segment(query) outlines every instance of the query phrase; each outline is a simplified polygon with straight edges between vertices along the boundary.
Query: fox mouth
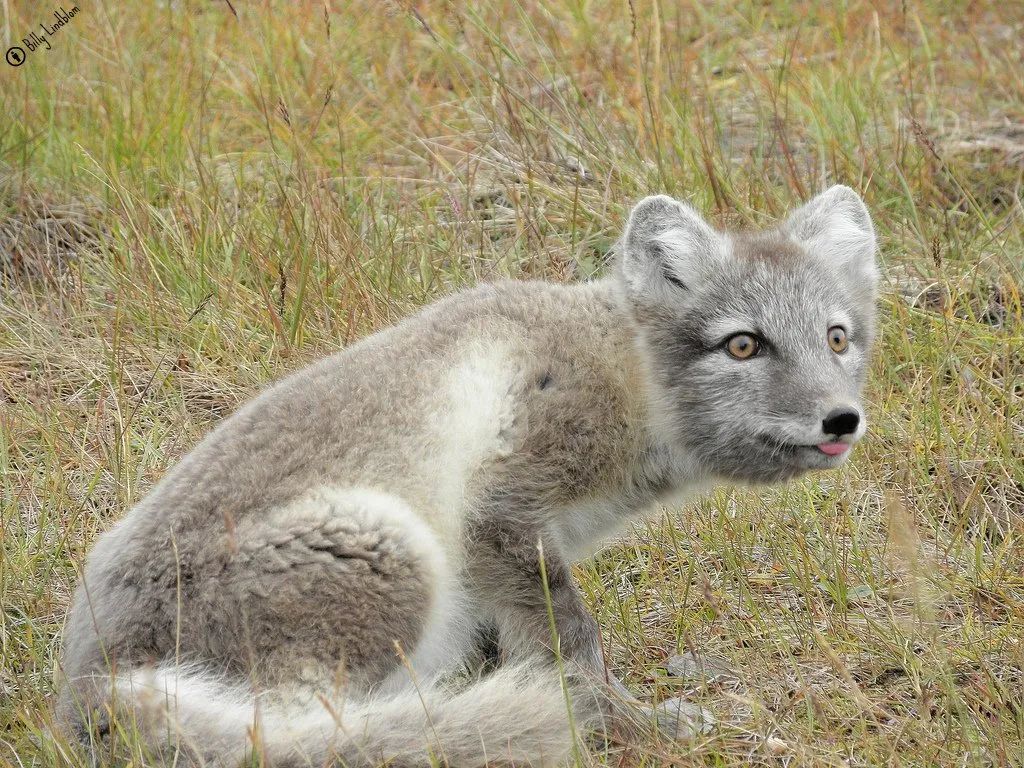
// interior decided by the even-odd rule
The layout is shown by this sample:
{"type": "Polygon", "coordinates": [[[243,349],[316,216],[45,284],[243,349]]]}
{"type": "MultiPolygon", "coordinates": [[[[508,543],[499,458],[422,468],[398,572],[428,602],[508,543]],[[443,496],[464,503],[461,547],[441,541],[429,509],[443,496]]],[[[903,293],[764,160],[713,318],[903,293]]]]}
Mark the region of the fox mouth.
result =
{"type": "Polygon", "coordinates": [[[801,452],[811,452],[832,458],[836,458],[845,455],[852,447],[852,442],[836,441],[826,441],[808,444],[786,441],[765,433],[760,433],[757,438],[777,452],[793,454],[801,452]]]}

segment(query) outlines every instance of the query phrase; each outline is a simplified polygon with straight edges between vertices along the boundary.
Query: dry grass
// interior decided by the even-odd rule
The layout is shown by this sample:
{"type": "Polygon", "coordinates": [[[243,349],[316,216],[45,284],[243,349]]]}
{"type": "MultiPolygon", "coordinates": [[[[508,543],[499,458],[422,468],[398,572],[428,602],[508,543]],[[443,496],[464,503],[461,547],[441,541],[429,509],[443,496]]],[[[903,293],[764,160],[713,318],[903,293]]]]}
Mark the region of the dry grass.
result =
{"type": "MultiPolygon", "coordinates": [[[[655,697],[685,693],[717,714],[722,725],[691,744],[619,744],[590,759],[618,765],[1024,765],[1024,323],[1022,315],[1024,128],[1024,18],[1010,2],[807,3],[645,2],[426,4],[387,2],[193,2],[88,3],[46,50],[0,73],[0,462],[2,491],[0,761],[16,765],[80,764],[62,745],[40,746],[64,609],[88,545],[215,421],[272,378],[371,331],[460,286],[502,275],[577,280],[604,270],[628,203],[651,190],[689,198],[721,225],[757,226],[832,180],[862,189],[878,222],[889,285],[881,308],[884,335],[871,383],[873,432],[848,470],[775,490],[725,491],[650,524],[579,570],[617,667],[632,685],[655,697]],[[678,679],[665,675],[666,660],[680,652],[704,660],[678,679]]],[[[3,0],[5,47],[43,20],[37,5],[3,0]]]]}

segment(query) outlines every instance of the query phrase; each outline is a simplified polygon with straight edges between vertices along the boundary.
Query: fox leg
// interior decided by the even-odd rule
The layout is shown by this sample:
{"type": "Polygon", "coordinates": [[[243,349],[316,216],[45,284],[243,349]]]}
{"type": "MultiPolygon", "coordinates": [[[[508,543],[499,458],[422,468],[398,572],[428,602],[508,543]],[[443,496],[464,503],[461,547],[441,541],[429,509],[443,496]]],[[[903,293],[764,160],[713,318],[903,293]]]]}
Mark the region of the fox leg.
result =
{"type": "Polygon", "coordinates": [[[468,568],[469,584],[476,596],[495,615],[501,647],[514,655],[548,650],[557,652],[564,662],[567,675],[588,685],[596,706],[614,726],[637,732],[656,727],[661,734],[674,738],[685,738],[694,732],[703,714],[699,708],[675,698],[654,707],[637,699],[606,666],[598,624],[587,610],[571,575],[569,564],[560,554],[553,540],[545,537],[542,527],[525,524],[522,517],[502,516],[476,522],[472,529],[468,568]],[[557,648],[553,648],[552,619],[557,637],[557,648]]]}
{"type": "Polygon", "coordinates": [[[572,579],[568,565],[544,537],[539,527],[524,525],[522,520],[491,519],[476,521],[469,532],[467,572],[468,587],[477,599],[496,619],[501,649],[516,655],[552,649],[552,629],[548,609],[549,600],[558,639],[558,652],[574,672],[582,672],[592,675],[603,674],[604,664],[597,624],[587,611],[572,579]]]}
{"type": "Polygon", "coordinates": [[[203,632],[206,638],[224,643],[212,655],[229,655],[237,648],[258,666],[246,671],[267,683],[327,683],[340,673],[358,688],[376,684],[401,663],[399,653],[413,653],[429,623],[431,608],[437,604],[446,566],[439,542],[412,509],[396,496],[366,489],[324,487],[317,489],[247,529],[239,528],[236,554],[207,602],[221,602],[224,610],[207,612],[205,621],[224,622],[203,632]]]}

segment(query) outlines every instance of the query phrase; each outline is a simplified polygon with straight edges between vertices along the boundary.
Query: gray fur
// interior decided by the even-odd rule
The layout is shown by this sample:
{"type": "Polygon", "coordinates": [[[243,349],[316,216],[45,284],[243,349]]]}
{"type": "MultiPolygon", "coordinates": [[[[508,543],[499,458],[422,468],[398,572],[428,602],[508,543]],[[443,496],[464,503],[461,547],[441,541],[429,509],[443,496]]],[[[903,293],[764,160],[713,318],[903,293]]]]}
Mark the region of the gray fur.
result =
{"type": "Polygon", "coordinates": [[[236,765],[257,747],[271,763],[428,764],[430,750],[457,766],[477,766],[490,759],[558,763],[572,746],[563,691],[548,659],[554,643],[566,663],[573,717],[582,731],[600,726],[605,715],[620,723],[648,719],[667,726],[684,704],[644,709],[606,669],[598,631],[571,579],[570,565],[655,502],[699,489],[714,480],[769,482],[842,463],[817,450],[823,414],[838,403],[856,407],[873,336],[874,234],[863,205],[851,190],[833,187],[774,231],[741,235],[717,233],[690,207],[662,196],[642,200],[629,219],[617,274],[589,284],[501,283],[452,296],[405,321],[278,383],[222,423],[96,544],[66,625],[60,713],[78,733],[103,720],[104,710],[132,714],[157,749],[181,749],[197,763],[236,765]],[[434,682],[463,660],[483,627],[494,625],[510,665],[455,695],[434,682]],[[761,334],[771,345],[763,356],[735,361],[722,348],[723,327],[761,334]],[[830,323],[849,325],[850,349],[838,356],[825,341],[830,323]],[[548,596],[558,634],[550,633],[548,596]]]}

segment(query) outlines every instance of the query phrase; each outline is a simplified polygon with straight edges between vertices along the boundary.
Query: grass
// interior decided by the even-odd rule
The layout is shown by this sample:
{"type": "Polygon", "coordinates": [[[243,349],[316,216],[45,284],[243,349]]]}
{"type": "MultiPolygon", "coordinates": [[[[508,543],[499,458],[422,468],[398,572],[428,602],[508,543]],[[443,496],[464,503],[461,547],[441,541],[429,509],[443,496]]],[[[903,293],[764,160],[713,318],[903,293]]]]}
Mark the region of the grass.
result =
{"type": "MultiPolygon", "coordinates": [[[[579,280],[605,269],[629,203],[653,190],[689,199],[721,226],[765,225],[829,182],[847,183],[865,194],[881,236],[886,288],[880,307],[883,333],[870,384],[872,432],[848,469],[777,489],[724,490],[645,525],[578,570],[616,667],[634,688],[653,698],[684,694],[714,712],[721,726],[691,743],[622,743],[586,760],[618,765],[1024,765],[1024,208],[1024,86],[1020,13],[1008,2],[815,3],[496,0],[479,4],[380,2],[179,2],[119,4],[92,1],[21,68],[0,66],[0,601],[0,764],[78,765],[62,744],[41,746],[64,612],[88,546],[216,421],[274,377],[338,348],[461,286],[502,276],[579,280]],[[677,653],[697,654],[697,671],[670,678],[665,663],[677,653]]],[[[2,0],[4,48],[50,17],[35,4],[2,0]]]]}

